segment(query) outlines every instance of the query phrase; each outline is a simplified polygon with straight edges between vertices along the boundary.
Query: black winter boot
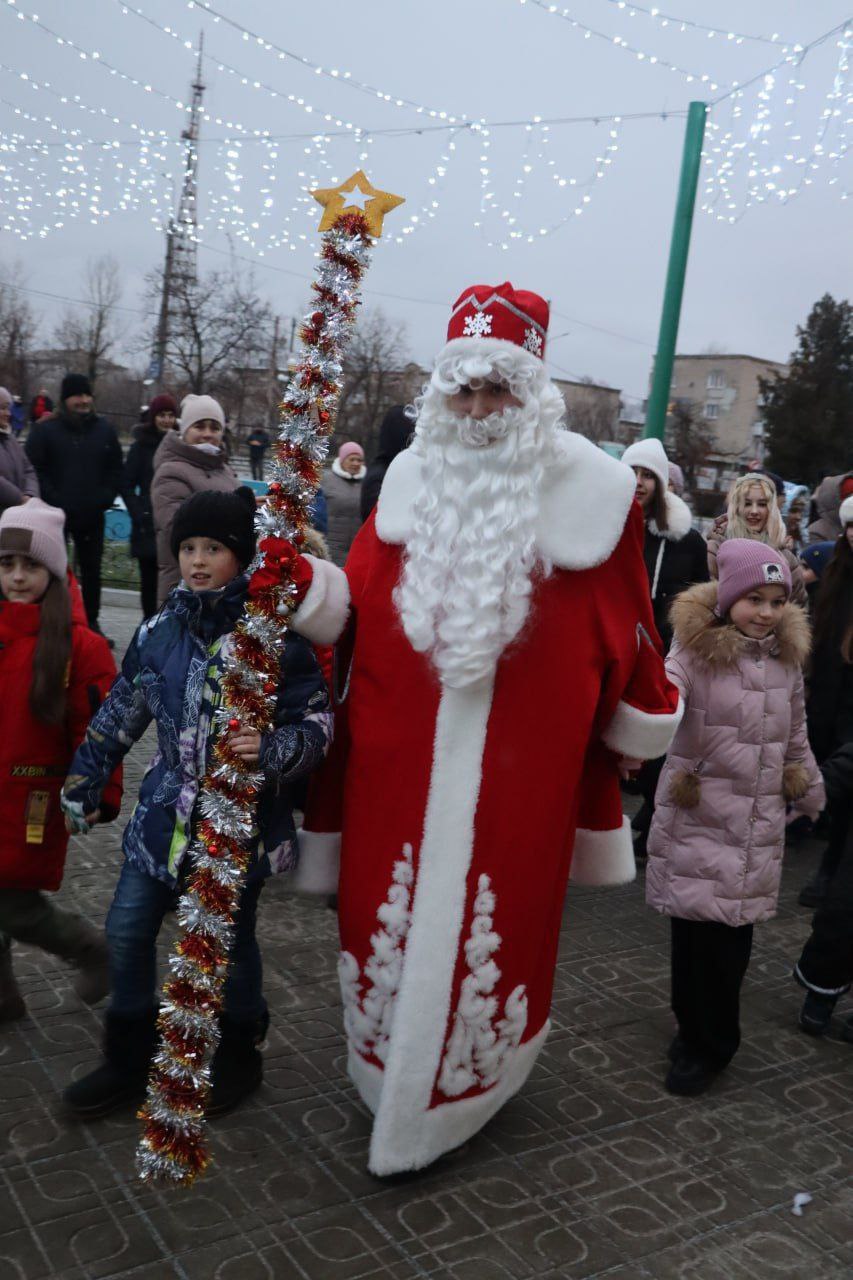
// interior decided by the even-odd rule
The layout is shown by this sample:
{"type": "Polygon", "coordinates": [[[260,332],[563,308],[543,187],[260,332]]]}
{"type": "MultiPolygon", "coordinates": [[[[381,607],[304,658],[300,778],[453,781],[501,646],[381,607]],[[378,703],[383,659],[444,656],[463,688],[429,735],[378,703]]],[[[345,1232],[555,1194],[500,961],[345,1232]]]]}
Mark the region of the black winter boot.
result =
{"type": "Polygon", "coordinates": [[[269,1015],[266,1009],[260,1018],[249,1022],[237,1022],[224,1013],[220,1021],[221,1038],[211,1065],[212,1086],[205,1112],[206,1117],[216,1117],[233,1109],[261,1085],[263,1077],[263,1057],[258,1047],[264,1039],[269,1025],[269,1015]]]}
{"type": "Polygon", "coordinates": [[[14,975],[11,952],[11,945],[0,948],[0,1023],[8,1022],[21,1019],[26,1016],[26,1006],[14,975]]]}
{"type": "Polygon", "coordinates": [[[707,1091],[715,1080],[721,1069],[698,1057],[686,1052],[675,1060],[665,1078],[665,1086],[668,1092],[680,1096],[696,1096],[707,1091]]]}
{"type": "Polygon", "coordinates": [[[128,1103],[138,1103],[143,1100],[152,1057],[157,1044],[156,1018],[158,1010],[154,1009],[144,1015],[129,1017],[107,1012],[104,1035],[104,1058],[99,1066],[67,1087],[62,1096],[65,1106],[81,1119],[88,1120],[100,1118],[128,1103]]]}
{"type": "Polygon", "coordinates": [[[809,990],[806,995],[799,1017],[799,1027],[808,1034],[815,1036],[822,1036],[830,1030],[833,1011],[840,996],[832,994],[824,994],[809,990]]]}

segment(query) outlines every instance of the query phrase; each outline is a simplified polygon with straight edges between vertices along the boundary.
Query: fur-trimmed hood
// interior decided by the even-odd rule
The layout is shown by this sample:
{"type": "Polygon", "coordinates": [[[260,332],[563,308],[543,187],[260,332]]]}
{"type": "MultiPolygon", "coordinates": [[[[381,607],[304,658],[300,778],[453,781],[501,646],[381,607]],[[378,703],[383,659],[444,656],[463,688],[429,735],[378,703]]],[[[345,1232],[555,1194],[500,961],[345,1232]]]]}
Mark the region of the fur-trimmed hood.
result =
{"type": "Polygon", "coordinates": [[[652,534],[674,542],[680,541],[685,537],[692,527],[692,514],[686,503],[679,497],[671,491],[667,491],[665,498],[667,521],[667,529],[659,530],[653,518],[648,521],[647,527],[652,534]]]}
{"type": "Polygon", "coordinates": [[[805,613],[800,607],[789,602],[785,607],[775,633],[764,641],[758,642],[746,637],[732,624],[718,618],[714,612],[717,601],[718,585],[716,580],[694,586],[677,597],[670,614],[676,641],[710,666],[718,667],[733,666],[750,647],[759,644],[786,666],[803,667],[810,651],[810,628],[805,613]]]}

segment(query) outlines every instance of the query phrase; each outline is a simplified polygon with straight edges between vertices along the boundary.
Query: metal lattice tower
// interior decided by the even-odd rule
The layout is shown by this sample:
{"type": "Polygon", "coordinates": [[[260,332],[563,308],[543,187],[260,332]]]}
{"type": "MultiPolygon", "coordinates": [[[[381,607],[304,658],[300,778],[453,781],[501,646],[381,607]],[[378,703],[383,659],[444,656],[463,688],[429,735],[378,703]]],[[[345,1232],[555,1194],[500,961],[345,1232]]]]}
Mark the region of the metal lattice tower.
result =
{"type": "Polygon", "coordinates": [[[166,232],[166,250],[158,324],[146,382],[160,389],[163,383],[169,335],[184,319],[181,299],[197,280],[197,192],[198,146],[204,85],[202,79],[203,31],[199,37],[197,69],[191,86],[192,94],[188,124],[181,134],[184,145],[181,185],[176,212],[170,219],[166,232]]]}

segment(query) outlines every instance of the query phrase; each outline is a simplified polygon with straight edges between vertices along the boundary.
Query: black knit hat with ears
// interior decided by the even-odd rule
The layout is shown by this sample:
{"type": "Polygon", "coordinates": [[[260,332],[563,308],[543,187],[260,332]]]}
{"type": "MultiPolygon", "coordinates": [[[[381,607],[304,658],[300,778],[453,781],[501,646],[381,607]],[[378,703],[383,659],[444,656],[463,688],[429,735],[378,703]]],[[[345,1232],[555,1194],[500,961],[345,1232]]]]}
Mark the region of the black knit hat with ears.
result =
{"type": "Polygon", "coordinates": [[[177,560],[181,542],[193,537],[205,537],[219,542],[234,552],[242,570],[247,567],[255,555],[256,543],[254,520],[256,505],[254,492],[245,485],[232,492],[205,491],[197,493],[184,502],[178,510],[173,521],[170,538],[170,547],[177,560]]]}

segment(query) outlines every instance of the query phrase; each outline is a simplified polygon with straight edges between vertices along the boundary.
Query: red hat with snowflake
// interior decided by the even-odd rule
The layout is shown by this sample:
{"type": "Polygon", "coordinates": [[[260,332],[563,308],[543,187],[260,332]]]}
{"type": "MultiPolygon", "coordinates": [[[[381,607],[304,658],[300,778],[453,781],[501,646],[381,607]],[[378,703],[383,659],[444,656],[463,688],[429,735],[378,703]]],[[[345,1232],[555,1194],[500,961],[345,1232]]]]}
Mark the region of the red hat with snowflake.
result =
{"type": "Polygon", "coordinates": [[[506,282],[498,286],[475,285],[464,290],[453,306],[447,334],[448,344],[461,340],[478,339],[489,344],[511,344],[541,359],[544,355],[549,317],[549,304],[537,294],[514,289],[511,283],[506,282]]]}

